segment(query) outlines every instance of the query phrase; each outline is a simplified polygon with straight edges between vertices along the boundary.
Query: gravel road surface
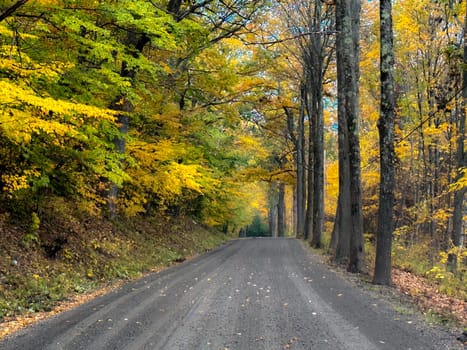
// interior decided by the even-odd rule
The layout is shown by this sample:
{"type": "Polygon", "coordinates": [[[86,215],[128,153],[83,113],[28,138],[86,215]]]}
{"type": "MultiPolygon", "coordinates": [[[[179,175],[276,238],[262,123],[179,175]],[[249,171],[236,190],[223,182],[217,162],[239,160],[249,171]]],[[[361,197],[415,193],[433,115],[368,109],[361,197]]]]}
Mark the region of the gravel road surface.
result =
{"type": "Polygon", "coordinates": [[[449,333],[424,326],[413,314],[402,314],[394,311],[382,297],[372,292],[362,290],[330,270],[307,252],[297,240],[261,238],[236,240],[216,250],[164,271],[125,285],[117,290],[70,311],[26,329],[0,342],[0,349],[36,350],[49,349],[85,350],[110,349],[133,350],[139,349],[184,350],[247,350],[372,349],[437,349],[460,349],[464,348],[449,333]]]}

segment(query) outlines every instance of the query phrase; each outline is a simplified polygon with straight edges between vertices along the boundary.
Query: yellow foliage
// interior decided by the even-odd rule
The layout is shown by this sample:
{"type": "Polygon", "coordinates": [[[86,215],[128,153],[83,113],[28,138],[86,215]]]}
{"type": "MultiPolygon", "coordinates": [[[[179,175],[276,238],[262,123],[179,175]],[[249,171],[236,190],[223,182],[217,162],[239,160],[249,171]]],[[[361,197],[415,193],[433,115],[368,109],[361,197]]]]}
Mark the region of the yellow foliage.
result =
{"type": "Polygon", "coordinates": [[[239,183],[235,178],[226,178],[223,183],[218,185],[218,200],[211,202],[209,207],[205,208],[205,223],[209,225],[221,225],[227,222],[240,227],[250,224],[254,216],[258,214],[264,217],[267,215],[267,192],[264,183],[257,182],[239,183]]]}
{"type": "Polygon", "coordinates": [[[120,203],[126,216],[131,217],[135,216],[140,213],[143,213],[145,210],[144,206],[147,202],[147,200],[144,196],[143,193],[140,193],[136,191],[135,190],[132,194],[130,198],[125,198],[120,201],[120,203]]]}
{"type": "Polygon", "coordinates": [[[461,168],[459,170],[462,175],[459,179],[459,180],[455,182],[456,183],[450,185],[450,191],[456,191],[461,189],[467,187],[467,168],[461,168]]]}
{"type": "MultiPolygon", "coordinates": [[[[5,22],[1,23],[0,24],[0,35],[3,36],[11,38],[17,37],[18,35],[18,33],[10,29],[5,26],[5,22]]],[[[26,33],[21,33],[20,36],[24,39],[28,38],[29,39],[33,39],[37,37],[33,35],[26,33]]],[[[12,46],[7,46],[10,47],[12,46]]]]}
{"type": "Polygon", "coordinates": [[[178,160],[186,157],[187,149],[184,145],[173,142],[170,140],[160,140],[157,144],[153,144],[142,141],[136,141],[128,143],[128,150],[136,162],[136,166],[128,171],[133,180],[130,182],[139,190],[131,194],[131,199],[127,199],[125,203],[128,212],[135,213],[143,210],[143,206],[146,201],[146,196],[151,196],[154,194],[159,198],[160,204],[170,203],[181,196],[191,196],[195,193],[198,195],[203,193],[206,187],[212,186],[214,179],[198,164],[189,164],[179,163],[178,160]]]}
{"type": "Polygon", "coordinates": [[[435,279],[433,280],[438,280],[438,281],[443,279],[446,277],[446,273],[447,273],[443,268],[442,270],[439,266],[435,266],[426,272],[426,276],[435,279]]]}
{"type": "MultiPolygon", "coordinates": [[[[253,155],[254,153],[256,163],[256,160],[263,160],[267,158],[269,154],[262,144],[261,140],[257,138],[250,135],[239,135],[235,144],[237,147],[238,152],[244,154],[249,155],[247,154],[253,155]]],[[[254,164],[249,164],[252,165],[254,164]]]]}
{"type": "Polygon", "coordinates": [[[191,165],[180,164],[173,162],[161,169],[162,171],[144,178],[148,185],[151,185],[153,191],[163,199],[168,201],[172,200],[177,196],[181,195],[183,190],[190,190],[198,193],[202,193],[202,186],[198,181],[203,177],[199,170],[200,166],[195,164],[191,165]]]}
{"type": "Polygon", "coordinates": [[[338,167],[338,163],[339,162],[335,161],[328,164],[326,170],[325,196],[325,201],[326,205],[325,208],[326,216],[332,217],[335,215],[337,207],[337,203],[339,187],[338,167]]]}
{"type": "Polygon", "coordinates": [[[373,189],[378,187],[379,185],[380,180],[380,176],[379,172],[370,168],[367,168],[362,175],[362,182],[364,186],[364,188],[373,189]]]}
{"type": "Polygon", "coordinates": [[[155,162],[164,162],[171,161],[178,158],[183,158],[186,154],[186,149],[180,144],[175,143],[168,139],[163,139],[156,143],[150,143],[140,140],[135,141],[128,144],[128,152],[139,161],[141,165],[149,167],[157,166],[155,162]]]}
{"type": "Polygon", "coordinates": [[[23,171],[19,174],[9,175],[11,174],[5,174],[1,175],[2,182],[4,183],[3,191],[7,193],[10,197],[14,192],[23,189],[29,188],[29,185],[32,178],[36,178],[40,177],[40,173],[36,170],[28,169],[23,171]]]}
{"type": "Polygon", "coordinates": [[[114,121],[116,112],[111,110],[100,108],[93,106],[70,102],[62,100],[58,100],[48,97],[43,97],[39,96],[29,89],[19,87],[18,85],[2,80],[0,83],[0,101],[3,106],[20,108],[23,106],[28,106],[35,109],[34,110],[37,114],[46,115],[53,113],[60,115],[75,116],[80,115],[101,120],[107,120],[114,121]]]}
{"type": "Polygon", "coordinates": [[[440,209],[438,209],[432,214],[432,218],[433,220],[437,220],[443,222],[447,222],[447,220],[451,217],[451,213],[450,210],[440,209]]]}
{"type": "MultiPolygon", "coordinates": [[[[19,143],[29,143],[33,133],[43,132],[50,135],[65,136],[65,135],[75,137],[77,133],[73,126],[54,121],[46,120],[39,118],[29,113],[18,110],[9,110],[7,114],[5,111],[0,111],[0,126],[3,130],[6,136],[13,141],[19,143]]],[[[57,145],[61,143],[61,138],[55,138],[51,141],[57,145]]]]}
{"type": "MultiPolygon", "coordinates": [[[[62,1],[56,0],[33,0],[32,2],[31,0],[31,5],[37,4],[42,5],[58,5],[62,4],[62,1]]],[[[99,1],[95,1],[96,0],[92,1],[86,1],[89,3],[93,3],[96,5],[98,5],[99,1]]]]}
{"type": "Polygon", "coordinates": [[[445,264],[447,263],[448,258],[448,254],[445,252],[441,252],[439,253],[440,259],[440,263],[445,264]]]}
{"type": "Polygon", "coordinates": [[[13,142],[27,144],[32,140],[33,135],[43,133],[51,136],[49,142],[58,146],[66,144],[68,138],[76,138],[87,139],[86,135],[78,131],[78,128],[85,124],[100,122],[105,120],[113,122],[115,119],[115,112],[113,111],[92,106],[46,97],[39,96],[32,90],[6,80],[0,80],[0,128],[5,136],[13,142]]]}
{"type": "Polygon", "coordinates": [[[412,156],[411,152],[414,152],[413,148],[410,143],[411,142],[406,141],[402,141],[395,144],[395,152],[396,156],[400,159],[406,159],[412,156]]]}
{"type": "Polygon", "coordinates": [[[26,176],[22,175],[9,175],[5,174],[7,175],[2,175],[2,180],[5,184],[4,186],[4,190],[10,193],[21,189],[28,188],[28,179],[26,176]]]}
{"type": "Polygon", "coordinates": [[[444,123],[439,126],[430,125],[424,129],[424,134],[427,136],[435,137],[439,137],[443,135],[443,134],[447,129],[449,127],[447,123],[444,123]]]}
{"type": "MultiPolygon", "coordinates": [[[[46,64],[40,64],[35,62],[24,52],[20,51],[18,46],[4,45],[0,47],[0,69],[11,72],[16,76],[24,79],[28,78],[39,77],[43,79],[48,79],[50,80],[58,78],[65,69],[69,69],[75,66],[71,63],[59,62],[49,62],[46,64]]],[[[2,33],[2,28],[8,31],[8,30],[0,25],[0,36],[2,33]]]]}

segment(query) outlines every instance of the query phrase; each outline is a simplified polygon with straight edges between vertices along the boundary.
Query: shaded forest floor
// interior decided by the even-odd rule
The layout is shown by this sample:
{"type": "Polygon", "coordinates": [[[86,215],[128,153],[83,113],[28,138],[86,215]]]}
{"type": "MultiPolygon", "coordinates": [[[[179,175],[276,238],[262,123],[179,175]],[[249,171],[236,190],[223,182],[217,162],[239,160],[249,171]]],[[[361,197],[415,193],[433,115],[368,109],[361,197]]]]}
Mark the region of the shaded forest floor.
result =
{"type": "Polygon", "coordinates": [[[438,323],[448,324],[453,323],[465,328],[467,327],[467,301],[446,295],[440,292],[437,284],[430,281],[425,278],[403,270],[397,269],[393,269],[393,284],[395,288],[405,295],[409,296],[411,301],[430,319],[438,323]]]}
{"type": "Polygon", "coordinates": [[[111,290],[125,281],[140,277],[145,273],[159,271],[165,267],[217,247],[231,238],[212,230],[187,217],[142,217],[130,220],[114,222],[79,213],[64,205],[58,210],[49,210],[40,215],[40,224],[38,230],[31,236],[30,225],[15,224],[15,219],[6,214],[0,214],[0,338],[25,326],[68,309],[111,290]]]}
{"type": "Polygon", "coordinates": [[[393,267],[392,272],[392,287],[372,285],[372,274],[356,275],[348,273],[344,266],[336,266],[329,255],[323,255],[324,260],[331,266],[347,276],[351,280],[356,283],[372,290],[376,290],[384,297],[401,304],[401,312],[410,312],[406,307],[414,307],[421,311],[429,323],[446,326],[450,328],[462,328],[467,329],[467,301],[457,296],[450,296],[440,291],[440,286],[431,280],[423,276],[401,269],[393,267]]]}
{"type": "MultiPolygon", "coordinates": [[[[347,272],[345,266],[336,265],[331,256],[323,250],[318,250],[311,248],[308,244],[304,244],[305,247],[313,252],[324,263],[328,265],[337,272],[345,276],[349,280],[364,288],[377,291],[386,299],[400,305],[400,311],[404,313],[409,312],[411,308],[415,308],[422,312],[427,322],[458,330],[463,329],[467,332],[467,300],[461,297],[465,294],[465,286],[463,291],[458,291],[457,295],[451,296],[443,292],[442,288],[439,284],[428,278],[401,268],[393,267],[392,272],[392,286],[390,287],[373,285],[370,266],[374,265],[374,254],[369,253],[367,257],[368,261],[368,274],[355,275],[347,272]]],[[[467,341],[467,336],[463,335],[464,341],[467,341]]]]}

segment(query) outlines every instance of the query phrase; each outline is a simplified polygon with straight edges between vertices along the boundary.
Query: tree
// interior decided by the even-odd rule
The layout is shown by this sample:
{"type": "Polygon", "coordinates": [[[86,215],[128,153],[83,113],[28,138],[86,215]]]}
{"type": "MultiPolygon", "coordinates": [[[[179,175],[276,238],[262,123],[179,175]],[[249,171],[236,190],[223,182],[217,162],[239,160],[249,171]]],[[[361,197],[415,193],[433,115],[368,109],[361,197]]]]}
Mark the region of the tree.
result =
{"type": "Polygon", "coordinates": [[[296,211],[297,221],[296,235],[301,238],[308,239],[308,232],[305,228],[306,220],[306,200],[307,196],[306,175],[307,162],[306,161],[305,128],[306,106],[306,95],[307,93],[305,84],[302,80],[300,87],[300,106],[298,116],[297,131],[297,135],[295,139],[296,161],[296,205],[297,209],[296,211]]]}
{"type": "MultiPolygon", "coordinates": [[[[119,157],[113,150],[112,140],[118,132],[115,126],[115,113],[104,108],[99,97],[86,101],[80,99],[78,90],[83,88],[76,89],[74,99],[69,99],[67,95],[67,77],[86,55],[86,64],[90,64],[95,52],[85,52],[75,39],[82,39],[82,35],[74,35],[81,30],[72,24],[73,20],[79,22],[79,14],[71,12],[72,16],[68,16],[68,23],[63,25],[63,13],[61,8],[53,5],[38,2],[33,5],[24,3],[8,20],[1,23],[2,29],[1,41],[10,47],[4,46],[1,53],[2,58],[1,81],[4,91],[1,95],[6,108],[2,110],[2,136],[24,151],[18,154],[18,160],[8,159],[2,170],[4,188],[14,188],[7,183],[12,179],[23,179],[21,191],[17,188],[10,195],[16,198],[23,196],[33,198],[33,202],[50,193],[82,198],[95,208],[99,206],[104,181],[109,180],[121,184],[127,177],[119,165],[119,157]],[[71,43],[81,49],[66,54],[71,43]],[[50,43],[50,36],[55,38],[54,47],[50,43]],[[15,169],[10,166],[15,163],[21,167],[15,169]],[[13,134],[9,130],[16,130],[13,134]]],[[[82,76],[89,77],[96,73],[91,69],[82,76]]],[[[109,96],[114,90],[109,88],[108,92],[109,96]]],[[[86,89],[93,90],[88,84],[86,89]]],[[[15,146],[9,145],[5,150],[15,146]]],[[[116,79],[113,85],[118,86],[116,79]]]]}
{"type": "Polygon", "coordinates": [[[285,204],[285,184],[284,182],[280,182],[278,186],[278,194],[277,215],[277,231],[278,237],[285,237],[286,231],[286,219],[285,215],[286,211],[285,204]]]}
{"type": "Polygon", "coordinates": [[[252,222],[251,223],[246,229],[246,236],[249,237],[262,237],[267,236],[271,233],[268,230],[267,226],[263,221],[263,220],[259,214],[258,212],[253,218],[252,222]]]}
{"type": "Polygon", "coordinates": [[[339,134],[339,188],[338,211],[335,218],[339,220],[335,225],[335,229],[338,236],[336,257],[340,260],[348,258],[348,270],[352,272],[361,272],[364,268],[364,260],[362,198],[358,117],[359,40],[359,29],[360,1],[336,0],[336,19],[337,37],[336,42],[337,64],[338,104],[339,134]]]}
{"type": "MultiPolygon", "coordinates": [[[[462,171],[467,165],[467,157],[464,149],[466,121],[467,95],[467,12],[466,12],[464,20],[463,37],[463,59],[462,82],[462,92],[461,109],[458,113],[458,132],[456,150],[456,164],[458,171],[457,180],[460,180],[463,176],[462,171]]],[[[467,186],[460,186],[460,188],[456,188],[454,193],[453,214],[453,222],[451,234],[452,245],[455,250],[462,246],[463,219],[464,213],[464,204],[465,194],[467,190],[467,186]]],[[[456,252],[450,249],[448,255],[447,266],[449,270],[454,272],[457,271],[457,256],[456,252]]]]}
{"type": "Polygon", "coordinates": [[[3,199],[34,198],[40,194],[71,197],[79,203],[84,202],[95,214],[104,209],[106,196],[111,191],[112,211],[124,215],[158,212],[197,215],[210,224],[218,226],[228,225],[232,230],[252,220],[252,208],[258,209],[263,201],[262,188],[244,184],[243,172],[258,161],[265,153],[253,135],[249,135],[240,115],[241,106],[254,99],[261,85],[238,39],[233,38],[261,7],[259,3],[203,2],[203,6],[183,4],[177,17],[150,1],[109,1],[91,2],[83,0],[70,2],[36,1],[17,8],[0,25],[1,56],[0,83],[2,106],[0,144],[2,154],[9,154],[1,160],[3,199]],[[228,16],[218,17],[214,8],[228,16]]]}
{"type": "Polygon", "coordinates": [[[380,117],[378,123],[378,127],[380,135],[380,185],[377,240],[375,270],[373,282],[378,284],[391,285],[391,259],[392,235],[394,230],[393,215],[395,182],[394,167],[394,127],[395,111],[394,78],[393,72],[394,66],[393,34],[392,27],[392,7],[391,0],[380,0],[380,29],[381,37],[380,41],[381,51],[380,65],[381,93],[381,104],[380,117]]]}
{"type": "Polygon", "coordinates": [[[298,62],[299,66],[299,75],[291,79],[297,79],[297,104],[295,109],[285,106],[285,110],[290,137],[294,146],[296,177],[295,197],[296,215],[296,236],[311,240],[311,244],[318,247],[321,243],[321,239],[324,213],[324,148],[323,136],[324,132],[323,113],[323,82],[329,64],[332,51],[332,32],[334,28],[334,22],[331,17],[333,7],[324,4],[320,1],[308,1],[304,2],[289,0],[280,3],[278,7],[282,21],[281,25],[286,29],[276,40],[275,44],[284,46],[286,54],[298,62]]]}
{"type": "Polygon", "coordinates": [[[309,136],[308,197],[307,218],[308,222],[307,226],[311,228],[311,245],[317,248],[321,247],[322,243],[322,239],[324,218],[324,105],[323,101],[324,89],[324,79],[329,66],[334,48],[334,44],[330,34],[334,28],[334,21],[332,20],[333,10],[332,6],[323,5],[321,1],[316,1],[314,5],[314,12],[310,20],[310,41],[308,46],[308,50],[304,52],[304,65],[309,77],[308,104],[309,108],[308,115],[310,116],[309,127],[309,136]]]}
{"type": "Polygon", "coordinates": [[[268,224],[270,236],[274,237],[278,237],[278,198],[277,183],[273,182],[269,183],[268,200],[268,224]]]}

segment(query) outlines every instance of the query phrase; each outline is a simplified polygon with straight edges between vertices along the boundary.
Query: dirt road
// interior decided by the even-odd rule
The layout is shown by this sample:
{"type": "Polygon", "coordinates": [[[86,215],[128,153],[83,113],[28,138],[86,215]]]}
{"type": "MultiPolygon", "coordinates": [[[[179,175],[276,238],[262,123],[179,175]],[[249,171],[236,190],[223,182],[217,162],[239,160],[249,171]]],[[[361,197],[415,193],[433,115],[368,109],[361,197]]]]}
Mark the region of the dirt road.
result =
{"type": "Polygon", "coordinates": [[[151,275],[122,287],[118,290],[26,330],[1,342],[0,349],[67,349],[74,350],[114,349],[213,350],[350,349],[438,349],[462,349],[461,344],[444,332],[424,327],[413,315],[396,313],[381,297],[357,288],[321,264],[301,247],[298,241],[291,239],[262,239],[236,240],[221,248],[158,274],[151,275]]]}

